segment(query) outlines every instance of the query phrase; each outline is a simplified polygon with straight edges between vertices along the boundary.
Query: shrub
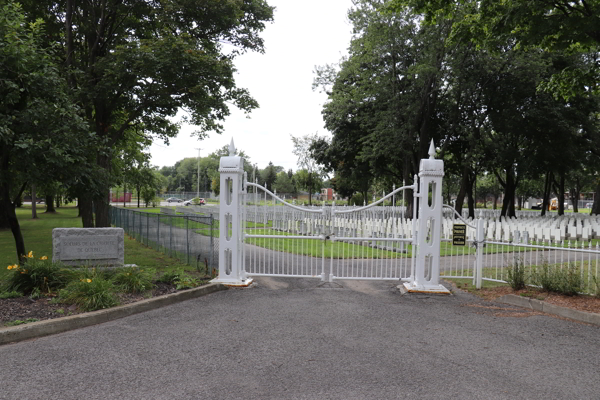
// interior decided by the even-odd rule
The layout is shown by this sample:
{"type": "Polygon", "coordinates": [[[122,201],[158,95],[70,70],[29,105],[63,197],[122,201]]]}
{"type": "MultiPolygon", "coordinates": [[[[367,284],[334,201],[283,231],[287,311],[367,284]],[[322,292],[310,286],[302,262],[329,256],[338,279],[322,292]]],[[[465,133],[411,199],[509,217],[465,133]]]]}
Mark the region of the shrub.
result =
{"type": "Polygon", "coordinates": [[[554,292],[566,295],[575,295],[581,291],[583,282],[581,278],[579,270],[576,264],[572,263],[565,268],[552,267],[545,264],[538,270],[536,270],[533,279],[535,284],[542,287],[542,289],[548,292],[554,292]]]}
{"type": "Polygon", "coordinates": [[[515,259],[515,263],[508,268],[508,274],[507,281],[513,290],[519,290],[524,288],[526,284],[525,277],[525,268],[522,261],[518,259],[515,259]]]}
{"type": "Polygon", "coordinates": [[[168,284],[175,284],[179,277],[184,272],[181,270],[174,270],[172,271],[168,271],[164,273],[163,274],[157,281],[160,282],[168,284]]]}
{"type": "Polygon", "coordinates": [[[184,273],[181,273],[173,283],[176,285],[176,290],[181,290],[193,288],[198,286],[199,284],[198,280],[184,273]]]}
{"type": "Polygon", "coordinates": [[[81,311],[91,311],[113,307],[119,304],[118,300],[114,293],[113,283],[97,275],[94,279],[90,278],[83,278],[72,282],[64,289],[59,292],[59,296],[61,301],[68,304],[76,304],[81,311]]]}
{"type": "Polygon", "coordinates": [[[154,287],[153,281],[154,271],[146,269],[141,269],[137,267],[129,267],[118,270],[113,279],[116,284],[120,285],[123,291],[131,293],[141,293],[151,289],[154,287]]]}
{"type": "Polygon", "coordinates": [[[357,193],[353,195],[348,202],[348,205],[352,206],[353,205],[359,206],[363,206],[364,202],[364,199],[362,194],[361,193],[357,193]]]}
{"type": "Polygon", "coordinates": [[[61,263],[54,263],[46,258],[45,256],[39,259],[34,258],[31,251],[26,258],[25,264],[21,265],[15,264],[7,267],[11,272],[8,276],[6,287],[6,291],[17,291],[22,293],[28,295],[35,291],[39,293],[46,293],[63,288],[75,277],[73,270],[67,268],[61,263]]]}
{"type": "Polygon", "coordinates": [[[158,281],[161,282],[175,285],[177,290],[182,290],[197,287],[200,283],[197,279],[192,277],[187,274],[182,270],[178,270],[176,271],[170,271],[166,272],[160,277],[158,281]]]}

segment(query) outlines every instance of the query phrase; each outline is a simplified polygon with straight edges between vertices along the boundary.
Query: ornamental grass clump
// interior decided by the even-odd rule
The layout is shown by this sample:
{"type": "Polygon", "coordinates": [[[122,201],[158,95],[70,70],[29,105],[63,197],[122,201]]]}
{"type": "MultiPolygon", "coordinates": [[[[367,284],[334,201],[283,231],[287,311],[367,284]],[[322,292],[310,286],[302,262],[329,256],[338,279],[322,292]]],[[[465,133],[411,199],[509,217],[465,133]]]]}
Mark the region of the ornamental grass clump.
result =
{"type": "Polygon", "coordinates": [[[81,278],[72,282],[64,289],[59,292],[60,301],[69,304],[76,304],[81,311],[91,311],[113,307],[119,304],[118,299],[114,292],[114,287],[111,281],[109,281],[100,276],[93,278],[81,278]]]}
{"type": "Polygon", "coordinates": [[[130,293],[141,293],[150,290],[154,287],[153,281],[154,271],[152,270],[135,267],[120,268],[113,278],[114,283],[120,286],[123,291],[130,293]]]}
{"type": "Polygon", "coordinates": [[[22,265],[16,264],[6,267],[10,271],[5,286],[5,291],[17,291],[29,296],[32,292],[40,293],[48,293],[65,287],[75,276],[74,272],[70,269],[66,268],[63,264],[49,260],[45,255],[39,259],[34,257],[33,252],[29,252],[29,254],[24,257],[25,261],[22,265]]]}

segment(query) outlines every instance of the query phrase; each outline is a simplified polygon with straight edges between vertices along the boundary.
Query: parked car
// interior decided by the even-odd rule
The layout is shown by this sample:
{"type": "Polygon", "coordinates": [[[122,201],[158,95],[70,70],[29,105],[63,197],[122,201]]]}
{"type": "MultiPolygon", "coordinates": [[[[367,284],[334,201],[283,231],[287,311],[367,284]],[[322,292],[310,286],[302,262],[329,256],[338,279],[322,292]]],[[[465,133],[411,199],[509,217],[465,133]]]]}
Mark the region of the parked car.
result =
{"type": "Polygon", "coordinates": [[[534,210],[541,210],[542,208],[542,203],[537,203],[537,204],[532,206],[531,209],[534,210]]]}
{"type": "Polygon", "coordinates": [[[175,202],[179,203],[183,201],[182,199],[173,197],[169,197],[171,198],[167,198],[166,200],[168,203],[175,202]]]}
{"type": "Polygon", "coordinates": [[[198,204],[199,205],[205,205],[205,199],[201,198],[199,198],[196,202],[195,200],[197,199],[186,200],[188,201],[183,202],[183,205],[186,206],[198,204]]]}

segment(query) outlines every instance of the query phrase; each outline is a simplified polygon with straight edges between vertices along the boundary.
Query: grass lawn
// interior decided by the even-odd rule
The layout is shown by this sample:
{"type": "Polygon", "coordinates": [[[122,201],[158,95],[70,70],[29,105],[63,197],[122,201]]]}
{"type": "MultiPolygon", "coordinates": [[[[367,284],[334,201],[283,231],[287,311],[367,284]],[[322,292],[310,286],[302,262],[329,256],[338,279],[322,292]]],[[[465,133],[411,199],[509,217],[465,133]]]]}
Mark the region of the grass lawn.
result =
{"type": "MultiPolygon", "coordinates": [[[[64,228],[74,227],[79,228],[83,226],[76,207],[61,207],[57,209],[57,213],[48,213],[38,212],[38,219],[31,219],[31,206],[16,209],[27,252],[32,251],[36,257],[46,256],[52,258],[52,229],[57,227],[64,228]]],[[[192,273],[195,268],[167,256],[132,239],[125,235],[125,263],[156,269],[159,273],[173,268],[186,270],[192,273]]],[[[17,263],[17,256],[14,238],[10,230],[0,230],[0,280],[7,271],[6,266],[17,263]]]]}

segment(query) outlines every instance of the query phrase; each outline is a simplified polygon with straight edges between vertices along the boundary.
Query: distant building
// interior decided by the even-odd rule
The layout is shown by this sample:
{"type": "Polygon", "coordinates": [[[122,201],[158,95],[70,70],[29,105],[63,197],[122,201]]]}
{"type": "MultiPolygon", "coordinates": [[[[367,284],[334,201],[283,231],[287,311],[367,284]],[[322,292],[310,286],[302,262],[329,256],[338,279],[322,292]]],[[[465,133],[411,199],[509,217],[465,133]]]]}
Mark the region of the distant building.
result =
{"type": "Polygon", "coordinates": [[[336,199],[336,195],[332,188],[323,188],[321,191],[321,200],[326,201],[331,201],[336,199]]]}

